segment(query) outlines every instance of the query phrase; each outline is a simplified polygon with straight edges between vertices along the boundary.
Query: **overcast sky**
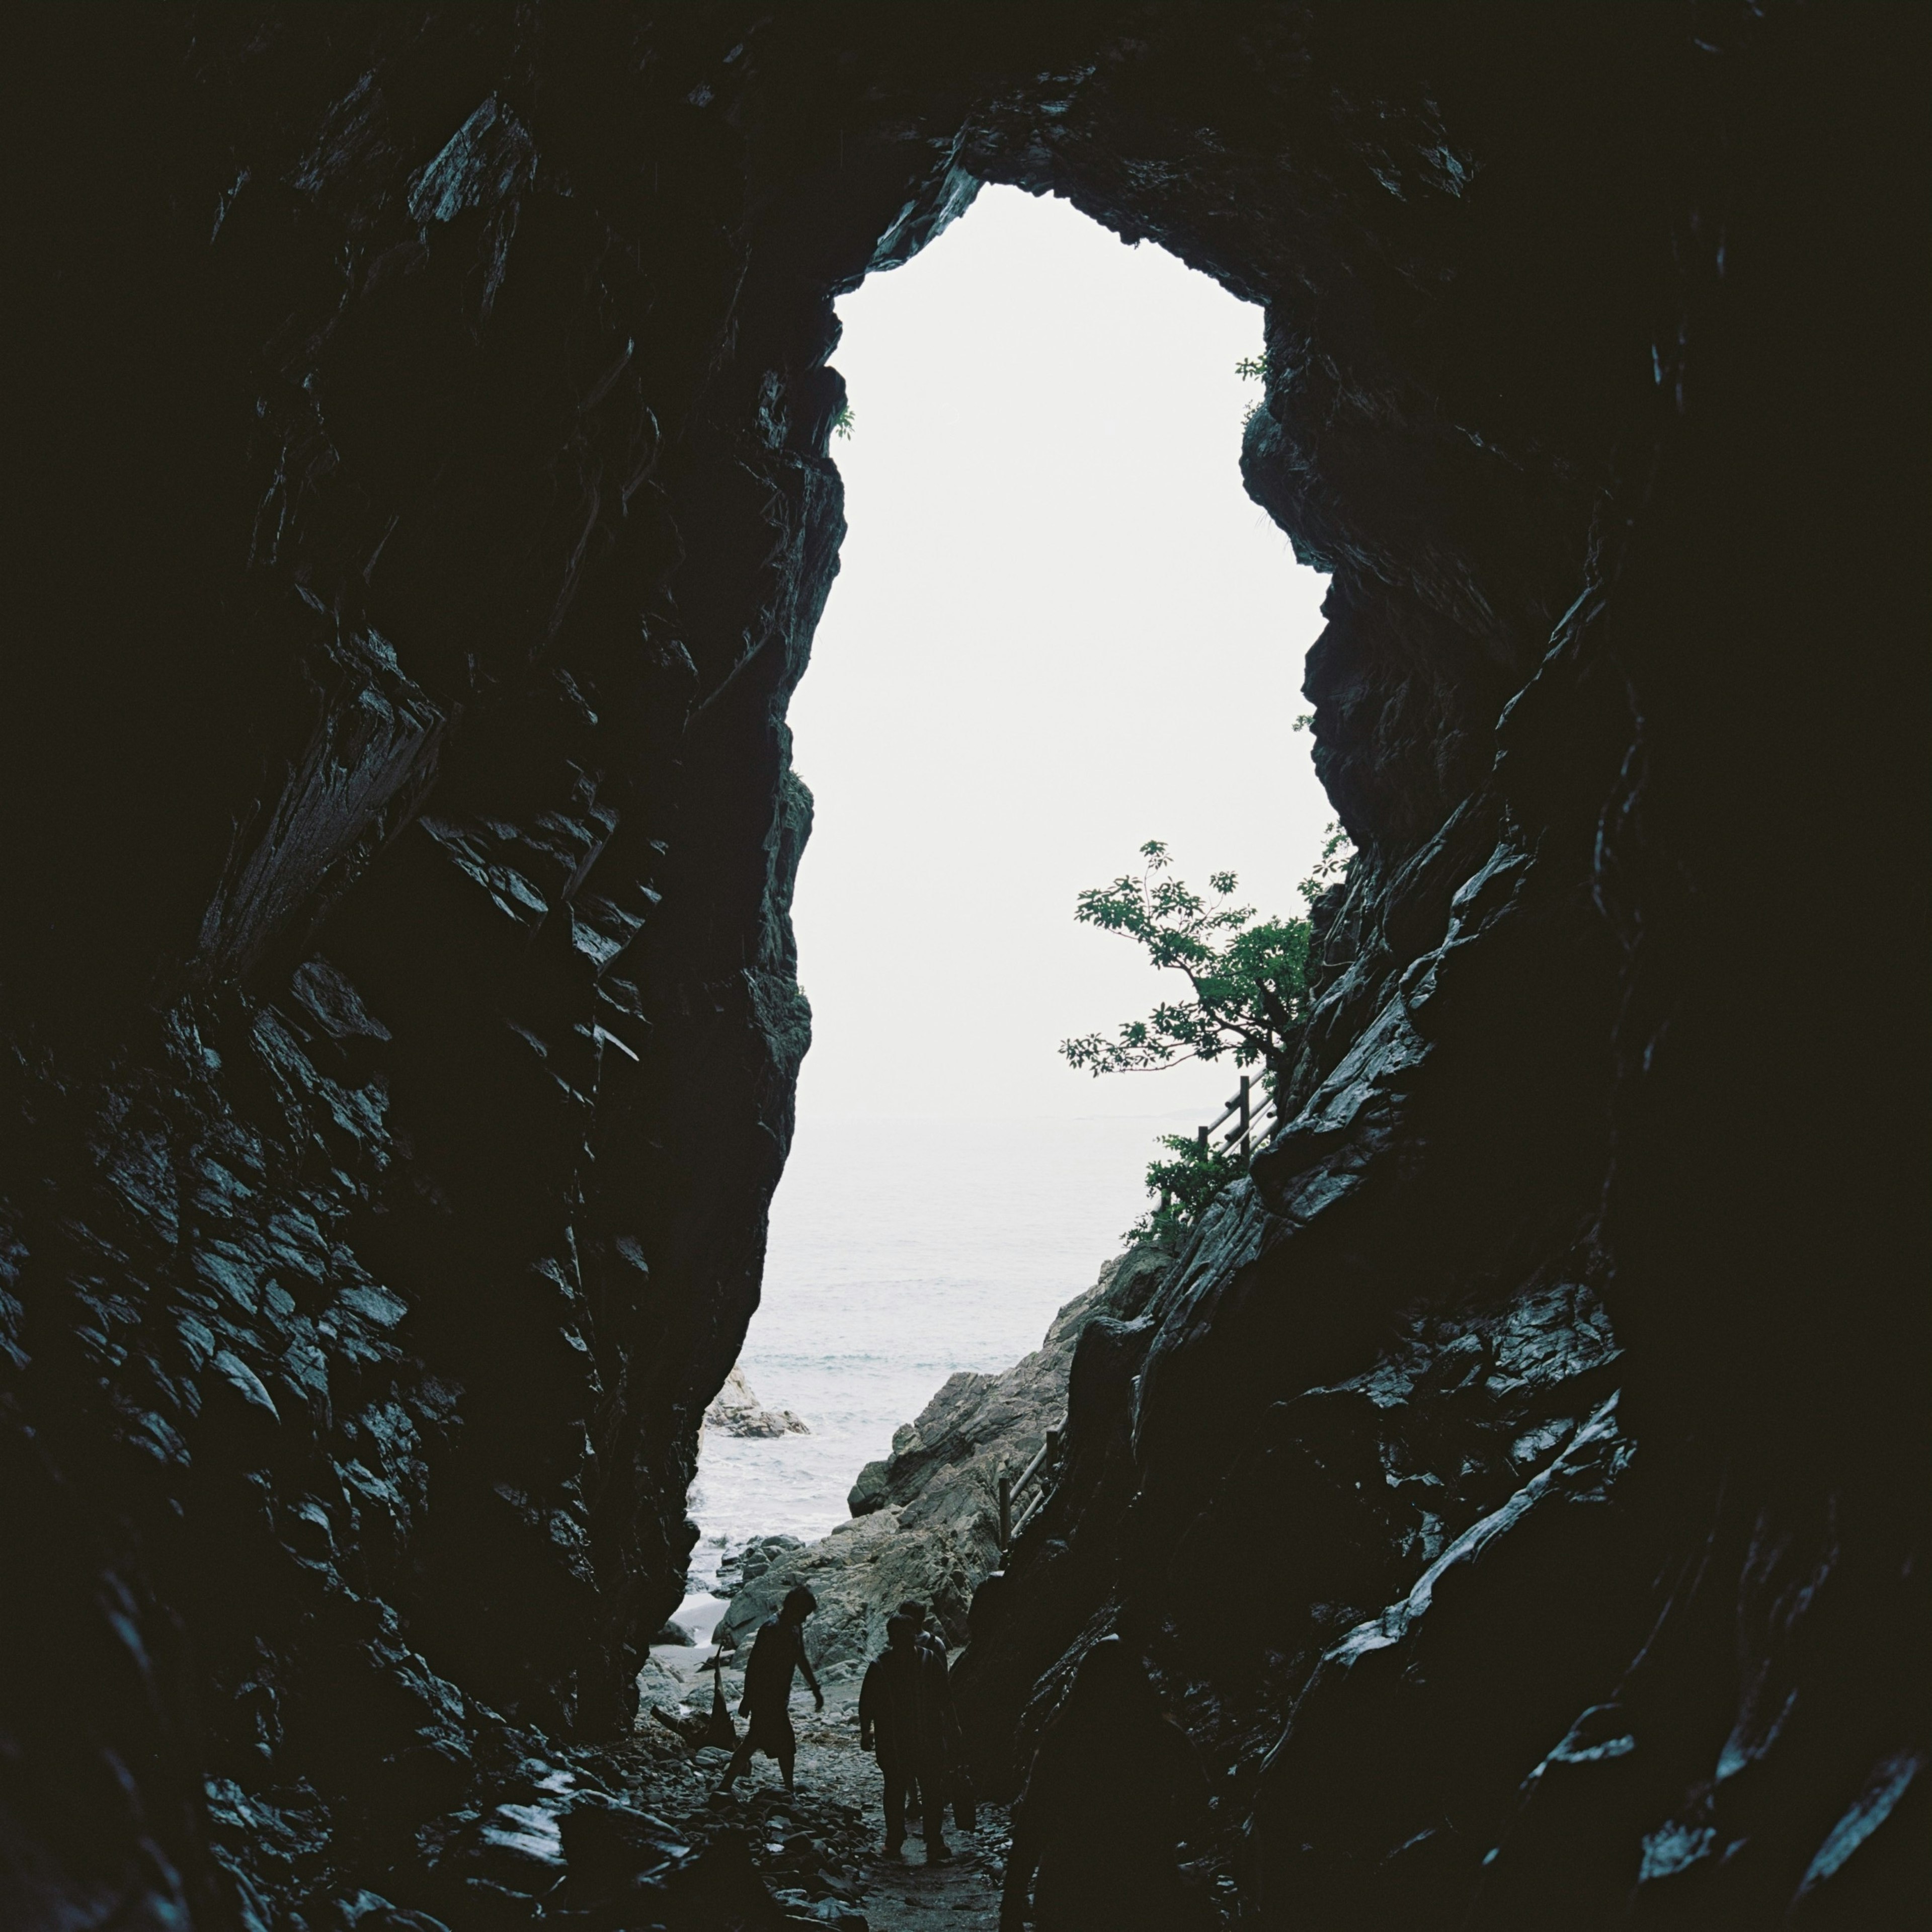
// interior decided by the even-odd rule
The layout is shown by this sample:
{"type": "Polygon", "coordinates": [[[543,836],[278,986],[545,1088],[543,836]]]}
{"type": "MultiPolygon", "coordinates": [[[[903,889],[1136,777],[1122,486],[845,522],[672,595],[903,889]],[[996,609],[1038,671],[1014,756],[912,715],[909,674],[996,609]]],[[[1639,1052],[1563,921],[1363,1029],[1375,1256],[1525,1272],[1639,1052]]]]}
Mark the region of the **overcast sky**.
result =
{"type": "Polygon", "coordinates": [[[1227,1066],[1095,1079],[1065,1067],[1057,1042],[1144,1013],[1163,988],[1129,940],[1075,925],[1076,893],[1134,867],[1143,841],[1165,838],[1190,882],[1228,866],[1264,913],[1294,911],[1330,814],[1293,721],[1325,580],[1296,566],[1286,540],[1244,494],[1237,466],[1244,412],[1259,392],[1234,366],[1261,350],[1261,314],[1150,244],[1131,249],[1065,203],[989,187],[966,216],[906,267],[872,278],[838,305],[855,432],[832,445],[848,493],[842,567],[791,710],[797,768],[818,801],[795,903],[802,980],[814,1012],[814,1042],[800,1081],[800,1116],[1177,1114],[1216,1107],[1232,1085],[1227,1066]]]}

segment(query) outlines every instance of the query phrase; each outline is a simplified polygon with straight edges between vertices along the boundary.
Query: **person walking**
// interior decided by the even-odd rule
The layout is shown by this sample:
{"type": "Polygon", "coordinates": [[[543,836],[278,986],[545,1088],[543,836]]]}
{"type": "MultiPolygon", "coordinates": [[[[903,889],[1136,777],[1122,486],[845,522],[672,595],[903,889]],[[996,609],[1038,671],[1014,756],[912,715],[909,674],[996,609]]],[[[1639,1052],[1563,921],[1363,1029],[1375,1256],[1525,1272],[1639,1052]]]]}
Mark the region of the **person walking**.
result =
{"type": "Polygon", "coordinates": [[[750,1720],[745,1737],[739,1744],[718,1787],[720,1792],[728,1792],[736,1779],[749,1767],[754,1753],[761,1748],[778,1763],[787,1791],[794,1790],[796,1741],[788,1713],[794,1672],[801,1670],[819,1712],[824,1708],[824,1699],[803,1646],[803,1626],[818,1606],[814,1595],[802,1585],[788,1590],[778,1612],[760,1627],[746,1666],[745,1688],[738,1713],[750,1720]]]}
{"type": "Polygon", "coordinates": [[[887,1620],[888,1648],[868,1668],[862,1685],[860,1708],[862,1747],[874,1750],[884,1782],[886,1856],[900,1856],[905,1840],[908,1798],[916,1796],[928,1863],[943,1862],[953,1856],[944,1836],[944,1819],[949,1785],[949,1762],[957,1739],[944,1654],[936,1640],[924,1634],[922,1606],[908,1605],[887,1620]]]}

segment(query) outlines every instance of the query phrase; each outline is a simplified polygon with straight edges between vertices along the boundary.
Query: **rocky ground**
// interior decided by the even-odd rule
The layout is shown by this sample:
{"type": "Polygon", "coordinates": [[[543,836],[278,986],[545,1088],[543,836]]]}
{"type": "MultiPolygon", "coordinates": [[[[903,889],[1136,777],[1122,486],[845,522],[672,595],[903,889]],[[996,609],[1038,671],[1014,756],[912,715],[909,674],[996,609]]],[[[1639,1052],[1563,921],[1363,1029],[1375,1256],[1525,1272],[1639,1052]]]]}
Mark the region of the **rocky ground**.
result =
{"type": "MultiPolygon", "coordinates": [[[[920,1838],[910,1840],[903,1859],[884,1856],[881,1784],[874,1759],[859,1748],[856,1678],[826,1684],[825,1712],[818,1714],[802,1688],[795,1691],[792,1712],[800,1742],[795,1792],[785,1794],[776,1766],[761,1756],[730,1795],[716,1793],[728,1754],[720,1746],[690,1750],[649,1712],[652,1702],[668,1708],[675,1697],[696,1715],[711,1708],[711,1678],[698,1649],[656,1651],[645,1680],[646,1712],[626,1759],[650,1808],[698,1844],[712,1844],[734,1832],[748,1846],[751,1864],[781,1904],[843,1932],[918,1932],[996,1925],[1009,1824],[1003,1807],[981,1805],[972,1832],[948,1820],[947,1838],[956,1856],[951,1862],[928,1866],[920,1838]]],[[[724,1695],[734,1711],[742,1675],[726,1670],[724,1695]]]]}
{"type": "MultiPolygon", "coordinates": [[[[1018,1479],[1065,1418],[1068,1375],[1078,1336],[1097,1315],[1131,1319],[1146,1302],[1172,1257],[1154,1248],[1137,1248],[1107,1264],[1095,1286],[1059,1310],[1040,1348],[1000,1375],[956,1374],[896,1436],[891,1456],[861,1472],[851,1495],[852,1518],[814,1544],[773,1534],[726,1552],[717,1588],[730,1602],[718,1627],[722,1653],[704,1642],[661,1642],[641,1676],[638,1727],[616,1760],[626,1795],[702,1852],[712,1875],[744,1862],[796,1920],[877,1932],[995,1925],[1010,1823],[1005,1808],[982,1804],[970,1832],[948,1824],[954,1860],[928,1867],[916,1836],[902,1859],[884,1856],[882,1790],[875,1760],[858,1745],[857,1694],[866,1663],[884,1646],[885,1618],[908,1597],[926,1602],[951,1643],[963,1643],[973,1591],[1000,1562],[998,1488],[1000,1474],[1018,1479]],[[808,1584],[820,1601],[807,1640],[826,1696],[822,1714],[800,1686],[793,1700],[800,1745],[796,1792],[785,1794],[776,1766],[761,1758],[731,1794],[716,1792],[728,1751],[716,1738],[712,1660],[722,1653],[724,1700],[735,1712],[750,1635],[797,1582],[808,1584]]],[[[710,1420],[736,1432],[778,1434],[779,1428],[744,1425],[745,1416],[768,1414],[740,1378],[728,1417],[710,1420]]],[[[1036,1497],[1023,1487],[1014,1508],[1021,1520],[1036,1497]]]]}

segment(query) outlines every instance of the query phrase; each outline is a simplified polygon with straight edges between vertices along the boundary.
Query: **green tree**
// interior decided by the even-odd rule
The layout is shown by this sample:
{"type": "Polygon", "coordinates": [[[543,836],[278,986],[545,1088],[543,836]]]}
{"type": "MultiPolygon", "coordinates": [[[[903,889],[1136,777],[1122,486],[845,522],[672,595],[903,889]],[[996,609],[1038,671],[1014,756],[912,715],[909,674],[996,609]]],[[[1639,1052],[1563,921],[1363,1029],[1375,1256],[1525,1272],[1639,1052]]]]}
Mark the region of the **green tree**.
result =
{"type": "Polygon", "coordinates": [[[1156,1070],[1195,1059],[1210,1061],[1229,1054],[1238,1066],[1263,1064],[1271,1075],[1285,1071],[1308,1005],[1306,970],[1310,928],[1306,919],[1258,920],[1254,908],[1234,903],[1238,881],[1231,872],[1212,874],[1204,896],[1170,874],[1171,859],[1165,844],[1154,840],[1141,848],[1144,870],[1079,894],[1076,920],[1139,941],[1154,966],[1184,976],[1192,997],[1160,1003],[1146,1018],[1123,1024],[1112,1039],[1097,1033],[1063,1042],[1059,1050],[1072,1066],[1096,1074],[1156,1070]]]}
{"type": "Polygon", "coordinates": [[[1130,1244],[1148,1240],[1178,1246],[1223,1188],[1246,1172],[1246,1163],[1222,1148],[1202,1145],[1198,1138],[1169,1133],[1160,1137],[1156,1144],[1166,1152],[1149,1162],[1145,1172],[1145,1186],[1156,1202],[1125,1232],[1124,1239],[1130,1244]]]}
{"type": "MultiPolygon", "coordinates": [[[[1308,919],[1258,920],[1253,908],[1234,903],[1238,881],[1231,872],[1210,874],[1204,896],[1169,874],[1172,860],[1164,843],[1151,841],[1141,848],[1144,870],[1079,894],[1076,920],[1137,940],[1156,966],[1184,974],[1192,997],[1158,1004],[1146,1018],[1122,1024],[1111,1039],[1098,1033],[1063,1042],[1060,1050],[1071,1065],[1095,1073],[1148,1070],[1228,1054],[1239,1066],[1262,1064],[1268,1088],[1286,1073],[1310,1004],[1306,975],[1310,929],[1308,919]]],[[[1245,1172],[1246,1162],[1222,1148],[1202,1145],[1199,1137],[1162,1135],[1144,1179],[1156,1202],[1126,1233],[1128,1240],[1180,1240],[1228,1183],[1245,1172]]],[[[1315,872],[1298,889],[1310,906],[1343,875],[1353,850],[1339,824],[1330,825],[1315,872]]]]}

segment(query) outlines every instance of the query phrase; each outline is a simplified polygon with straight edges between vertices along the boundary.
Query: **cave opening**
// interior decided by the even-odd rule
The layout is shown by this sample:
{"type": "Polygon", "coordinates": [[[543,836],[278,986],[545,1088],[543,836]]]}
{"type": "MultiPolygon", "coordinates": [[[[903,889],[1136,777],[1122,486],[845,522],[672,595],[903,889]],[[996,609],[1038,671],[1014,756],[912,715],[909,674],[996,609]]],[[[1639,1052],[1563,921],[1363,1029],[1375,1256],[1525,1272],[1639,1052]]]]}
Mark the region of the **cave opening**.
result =
{"type": "MultiPolygon", "coordinates": [[[[657,1669],[705,1413],[740,1350],[806,1070],[809,807],[786,718],[830,594],[846,521],[836,457],[890,440],[865,395],[837,437],[836,302],[938,272],[976,191],[1054,194],[1265,310],[1264,404],[1241,443],[1241,476],[1298,551],[1331,573],[1308,662],[1314,760],[1359,854],[1325,902],[1286,1117],[1180,1253],[1108,1282],[1058,1336],[1014,1412],[1043,1452],[953,1666],[964,1760],[986,1804],[969,1858],[982,1923],[1000,1865],[1040,1857],[1039,1932],[1095,1922],[1091,1890],[1126,1871],[1175,1881],[1181,1820],[1084,1817],[1185,1735],[1218,1802],[1189,1826],[1186,1882],[1208,1917],[1263,1927],[1918,1922],[1932,1896],[1927,1744],[1924,10],[1663,0],[1647,8],[1148,4],[28,10],[14,253],[14,646],[0,665],[0,1914],[8,1923],[465,1932],[470,1927],[880,1924],[912,1888],[878,1853],[879,1777],[713,1804],[722,1702],[657,1669]],[[1076,1724],[1077,1685],[1124,1659],[1154,1691],[1131,1748],[1076,1724]]],[[[883,1564],[983,1523],[985,1444],[935,1429],[902,1468],[868,1466],[855,1534],[883,1564]]],[[[889,1565],[818,1628],[955,1576],[889,1565]]],[[[1078,655],[1042,652],[1004,680],[1026,695],[1078,655]]],[[[1015,756],[988,781],[1010,800],[1032,775],[1015,756]]]]}
{"type": "Polygon", "coordinates": [[[706,1587],[724,1546],[776,1532],[817,1539],[844,1519],[852,1481],[953,1372],[1004,1370],[1035,1348],[1054,1310],[1088,1286],[1149,1204],[1142,1178],[1157,1136],[1215,1117],[1234,1079],[1226,1060],[1095,1080],[1056,1053],[1058,1041],[1142,1011],[1174,991],[1138,950],[1072,921],[1077,892],[1136,866],[1142,841],[1161,837],[1192,876],[1227,868],[1264,916],[1298,913],[1330,811],[1313,775],[1300,686],[1327,578],[1304,567],[1240,485],[1240,440],[1260,396],[1261,314],[1152,244],[1130,248],[1066,202],[994,184],[914,260],[841,298],[836,351],[850,412],[830,443],[845,491],[840,569],[788,716],[795,762],[814,800],[792,911],[814,1040],[800,1075],[799,1117],[740,1370],[768,1408],[804,1418],[810,1430],[747,1439],[709,1430],[690,1508],[703,1533],[680,1622],[701,1630],[718,1612],[706,1587]]]}

